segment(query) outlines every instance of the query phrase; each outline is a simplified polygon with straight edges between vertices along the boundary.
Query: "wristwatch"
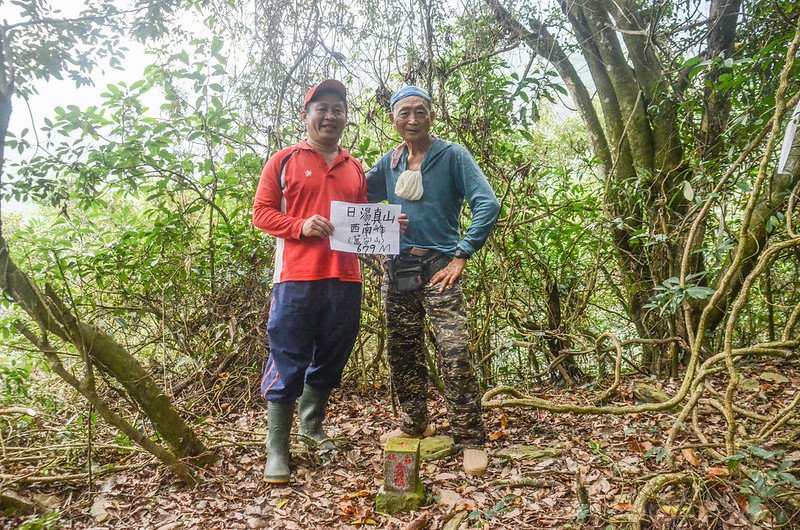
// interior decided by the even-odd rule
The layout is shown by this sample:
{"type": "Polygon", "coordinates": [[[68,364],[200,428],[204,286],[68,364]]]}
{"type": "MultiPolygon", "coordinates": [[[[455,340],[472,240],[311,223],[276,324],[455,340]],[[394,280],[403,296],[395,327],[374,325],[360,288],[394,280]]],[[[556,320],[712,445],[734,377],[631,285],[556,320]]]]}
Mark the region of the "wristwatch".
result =
{"type": "Polygon", "coordinates": [[[467,259],[471,256],[468,254],[459,247],[457,247],[454,254],[454,258],[463,259],[467,259]]]}

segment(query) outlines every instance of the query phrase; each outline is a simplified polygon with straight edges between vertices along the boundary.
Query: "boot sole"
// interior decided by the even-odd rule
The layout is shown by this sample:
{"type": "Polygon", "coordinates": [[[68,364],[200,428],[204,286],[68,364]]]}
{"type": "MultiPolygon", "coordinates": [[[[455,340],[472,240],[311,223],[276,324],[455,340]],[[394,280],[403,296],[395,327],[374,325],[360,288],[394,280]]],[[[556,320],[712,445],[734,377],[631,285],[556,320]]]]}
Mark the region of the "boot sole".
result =
{"type": "Polygon", "coordinates": [[[286,478],[280,477],[282,478],[263,477],[263,482],[271,484],[285,484],[289,483],[289,479],[287,476],[286,478]]]}

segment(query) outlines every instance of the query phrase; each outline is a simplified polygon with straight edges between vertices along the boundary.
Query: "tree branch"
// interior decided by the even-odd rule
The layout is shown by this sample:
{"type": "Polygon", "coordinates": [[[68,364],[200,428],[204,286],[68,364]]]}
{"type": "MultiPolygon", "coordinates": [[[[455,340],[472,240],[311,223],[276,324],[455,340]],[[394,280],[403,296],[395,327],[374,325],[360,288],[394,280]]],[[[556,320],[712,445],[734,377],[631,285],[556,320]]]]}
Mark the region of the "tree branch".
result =
{"type": "Polygon", "coordinates": [[[570,94],[578,109],[579,114],[586,124],[595,154],[601,162],[607,174],[611,169],[613,162],[606,138],[598,116],[592,104],[591,97],[585,85],[560,45],[541,22],[535,19],[531,19],[532,29],[528,30],[512,17],[510,13],[496,0],[484,0],[502,26],[518,38],[524,41],[531,49],[545,60],[551,63],[565,83],[570,94]]]}

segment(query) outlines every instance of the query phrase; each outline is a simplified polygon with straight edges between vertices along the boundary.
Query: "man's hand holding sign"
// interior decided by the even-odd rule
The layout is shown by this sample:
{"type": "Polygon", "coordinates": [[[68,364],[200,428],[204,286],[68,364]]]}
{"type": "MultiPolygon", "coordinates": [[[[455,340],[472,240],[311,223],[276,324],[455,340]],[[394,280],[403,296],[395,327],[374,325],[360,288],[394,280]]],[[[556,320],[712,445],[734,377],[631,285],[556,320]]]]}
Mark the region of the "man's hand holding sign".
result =
{"type": "Polygon", "coordinates": [[[315,214],[305,221],[302,228],[302,235],[306,237],[312,237],[323,238],[328,237],[333,234],[334,228],[330,222],[322,216],[318,214],[315,214]]]}

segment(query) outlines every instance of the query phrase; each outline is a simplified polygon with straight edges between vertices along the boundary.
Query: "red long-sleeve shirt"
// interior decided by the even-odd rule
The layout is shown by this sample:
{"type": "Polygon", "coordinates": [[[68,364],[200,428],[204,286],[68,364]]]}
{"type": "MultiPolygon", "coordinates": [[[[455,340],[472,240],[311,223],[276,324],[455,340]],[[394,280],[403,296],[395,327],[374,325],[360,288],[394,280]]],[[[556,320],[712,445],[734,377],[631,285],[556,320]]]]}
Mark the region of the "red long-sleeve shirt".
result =
{"type": "Polygon", "coordinates": [[[330,250],[329,239],[302,237],[302,228],[304,221],[315,214],[330,219],[330,203],[334,200],[357,203],[367,203],[366,183],[362,166],[347,150],[341,149],[333,164],[329,168],[321,155],[315,151],[304,140],[294,146],[283,149],[269,159],[262,172],[253,207],[253,222],[256,227],[276,237],[274,282],[315,280],[337,278],[342,281],[361,282],[361,277],[357,254],[330,250]]]}

